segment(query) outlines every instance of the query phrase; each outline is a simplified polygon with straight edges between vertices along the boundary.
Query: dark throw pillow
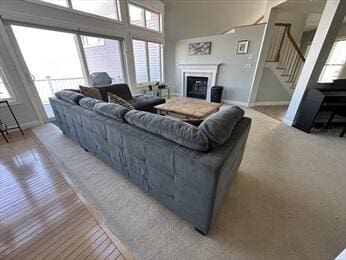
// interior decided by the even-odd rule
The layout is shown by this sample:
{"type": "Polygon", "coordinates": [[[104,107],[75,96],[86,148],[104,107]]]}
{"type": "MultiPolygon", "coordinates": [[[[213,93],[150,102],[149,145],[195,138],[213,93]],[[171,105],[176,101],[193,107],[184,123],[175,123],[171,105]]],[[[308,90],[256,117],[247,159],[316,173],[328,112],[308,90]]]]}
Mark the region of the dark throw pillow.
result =
{"type": "Polygon", "coordinates": [[[82,94],[87,97],[89,97],[100,100],[104,100],[102,99],[102,95],[100,90],[94,87],[81,86],[81,85],[79,86],[80,90],[81,94],[82,94]]]}
{"type": "Polygon", "coordinates": [[[131,110],[135,109],[131,104],[122,98],[118,96],[115,94],[108,92],[108,102],[117,104],[125,107],[131,110]]]}

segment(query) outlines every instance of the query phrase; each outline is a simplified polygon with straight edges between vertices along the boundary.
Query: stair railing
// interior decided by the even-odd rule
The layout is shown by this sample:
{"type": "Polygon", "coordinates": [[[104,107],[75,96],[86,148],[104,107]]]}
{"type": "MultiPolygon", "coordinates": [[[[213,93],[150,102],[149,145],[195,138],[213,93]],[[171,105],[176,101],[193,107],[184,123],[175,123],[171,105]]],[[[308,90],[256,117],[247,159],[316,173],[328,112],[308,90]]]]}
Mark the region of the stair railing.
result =
{"type": "Polygon", "coordinates": [[[302,67],[305,61],[305,58],[303,54],[295,40],[291,34],[291,24],[287,23],[276,23],[274,28],[275,32],[274,32],[271,40],[270,47],[267,58],[267,62],[277,62],[278,64],[277,69],[282,70],[282,76],[286,76],[288,77],[286,82],[292,83],[291,87],[294,88],[302,67]]]}

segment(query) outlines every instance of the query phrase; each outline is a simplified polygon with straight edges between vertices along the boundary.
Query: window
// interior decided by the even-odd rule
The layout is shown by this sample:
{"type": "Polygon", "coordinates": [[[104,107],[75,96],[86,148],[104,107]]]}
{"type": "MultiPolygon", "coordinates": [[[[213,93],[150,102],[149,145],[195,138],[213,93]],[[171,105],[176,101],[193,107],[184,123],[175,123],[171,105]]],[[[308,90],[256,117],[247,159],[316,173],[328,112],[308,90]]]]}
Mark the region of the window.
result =
{"type": "Polygon", "coordinates": [[[130,24],[138,26],[143,27],[147,29],[158,31],[161,31],[160,24],[160,14],[156,12],[152,11],[149,10],[142,7],[136,6],[138,5],[129,4],[130,24]]]}
{"type": "Polygon", "coordinates": [[[131,24],[143,27],[145,27],[144,14],[144,9],[131,4],[129,4],[130,22],[131,24]]]}
{"type": "Polygon", "coordinates": [[[133,40],[133,47],[135,63],[135,68],[137,83],[149,82],[148,72],[148,68],[146,52],[146,42],[137,40],[133,40]]]}
{"type": "Polygon", "coordinates": [[[7,81],[3,72],[0,66],[0,100],[9,99],[14,99],[12,98],[9,92],[8,86],[9,88],[7,81]]]}
{"type": "Polygon", "coordinates": [[[71,0],[72,6],[72,8],[78,10],[97,15],[117,20],[121,20],[119,18],[119,14],[118,1],[116,0],[71,0]]]}
{"type": "Polygon", "coordinates": [[[82,36],[82,40],[83,46],[84,48],[95,47],[104,45],[104,39],[101,38],[91,37],[82,36]]]}
{"type": "Polygon", "coordinates": [[[152,81],[161,81],[162,79],[161,70],[162,72],[161,60],[162,54],[161,56],[162,50],[161,52],[162,45],[159,43],[149,42],[138,40],[133,40],[133,45],[135,65],[137,83],[142,83],[152,81]]]}
{"type": "Polygon", "coordinates": [[[39,0],[39,1],[57,5],[69,8],[100,16],[109,18],[111,19],[120,20],[120,16],[119,9],[118,0],[39,0]]]}
{"type": "Polygon", "coordinates": [[[68,3],[67,0],[40,0],[40,1],[49,3],[61,6],[68,7],[68,3]]]}
{"type": "Polygon", "coordinates": [[[334,44],[332,48],[326,63],[322,71],[319,80],[320,84],[321,83],[333,82],[333,80],[339,78],[340,75],[346,63],[346,39],[342,39],[344,40],[337,40],[334,44]]]}
{"type": "MultiPolygon", "coordinates": [[[[106,72],[111,79],[112,80],[112,84],[117,83],[124,83],[125,81],[123,73],[123,67],[121,49],[121,44],[119,40],[100,38],[93,37],[87,36],[82,36],[83,45],[87,66],[90,74],[95,73],[106,72]],[[92,47],[90,43],[95,43],[92,47]],[[103,44],[96,44],[96,43],[102,43],[103,44]],[[89,45],[85,45],[86,42],[89,45]]],[[[104,82],[93,82],[91,83],[99,85],[104,82]]]]}
{"type": "Polygon", "coordinates": [[[146,24],[146,28],[157,31],[160,31],[160,15],[157,13],[146,10],[145,9],[146,24]]]}

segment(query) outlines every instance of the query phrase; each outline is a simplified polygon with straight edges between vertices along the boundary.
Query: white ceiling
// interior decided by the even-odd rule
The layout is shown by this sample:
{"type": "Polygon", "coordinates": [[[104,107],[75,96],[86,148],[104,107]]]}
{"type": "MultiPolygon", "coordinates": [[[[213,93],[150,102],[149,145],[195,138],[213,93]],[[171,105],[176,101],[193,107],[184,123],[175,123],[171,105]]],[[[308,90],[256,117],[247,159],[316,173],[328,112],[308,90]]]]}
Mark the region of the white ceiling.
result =
{"type": "Polygon", "coordinates": [[[322,13],[326,0],[287,0],[287,1],[279,5],[278,8],[283,11],[289,12],[304,13],[322,13]]]}
{"type": "MultiPolygon", "coordinates": [[[[280,11],[287,12],[292,12],[296,13],[307,14],[307,17],[304,28],[304,31],[310,31],[316,29],[318,25],[326,0],[287,0],[287,1],[277,6],[277,7],[280,11]]],[[[345,16],[344,23],[346,23],[346,18],[345,16]]]]}

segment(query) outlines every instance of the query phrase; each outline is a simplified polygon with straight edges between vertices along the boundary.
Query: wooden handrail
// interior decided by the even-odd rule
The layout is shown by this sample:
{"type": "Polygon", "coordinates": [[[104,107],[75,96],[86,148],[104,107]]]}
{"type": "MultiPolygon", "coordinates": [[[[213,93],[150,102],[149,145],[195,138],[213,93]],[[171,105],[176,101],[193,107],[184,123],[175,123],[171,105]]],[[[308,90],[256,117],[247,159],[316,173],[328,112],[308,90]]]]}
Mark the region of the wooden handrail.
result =
{"type": "Polygon", "coordinates": [[[263,15],[257,19],[254,23],[254,25],[258,24],[264,19],[264,15],[263,15]]]}
{"type": "MultiPolygon", "coordinates": [[[[291,29],[291,24],[287,23],[275,23],[275,26],[280,26],[285,27],[285,30],[282,37],[281,42],[281,43],[283,42],[285,34],[286,33],[288,38],[292,44],[292,45],[303,62],[305,62],[305,58],[302,52],[298,46],[298,45],[295,40],[291,34],[290,27],[291,29]]],[[[281,49],[282,43],[280,47],[277,54],[279,58],[281,49]]]]}

